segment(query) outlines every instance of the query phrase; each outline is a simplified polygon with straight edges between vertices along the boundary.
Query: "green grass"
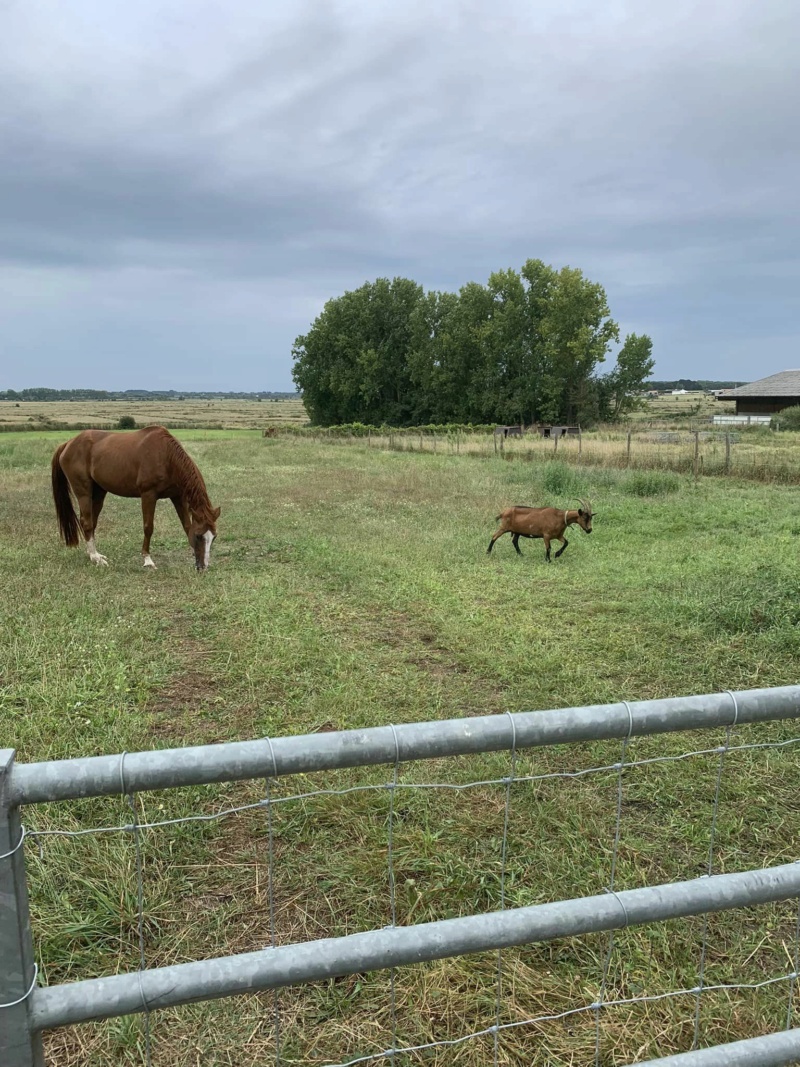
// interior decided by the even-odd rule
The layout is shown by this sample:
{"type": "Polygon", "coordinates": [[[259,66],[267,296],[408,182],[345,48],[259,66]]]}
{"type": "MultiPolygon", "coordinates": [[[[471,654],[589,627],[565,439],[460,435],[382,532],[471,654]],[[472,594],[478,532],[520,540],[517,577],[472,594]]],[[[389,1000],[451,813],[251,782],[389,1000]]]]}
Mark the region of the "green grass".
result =
{"type": "MultiPolygon", "coordinates": [[[[50,454],[63,435],[29,433],[0,436],[0,555],[4,601],[0,629],[1,738],[24,761],[459,716],[796,683],[800,612],[797,490],[747,482],[639,472],[321,445],[307,440],[262,440],[256,432],[182,432],[222,512],[210,572],[197,577],[172,509],[159,505],[152,551],[158,571],[141,570],[139,502],[108,498],[97,541],[112,566],[102,571],[58,544],[48,485],[50,454]],[[568,505],[576,494],[590,498],[598,515],[591,538],[574,529],[565,556],[547,566],[541,542],[524,542],[521,560],[505,537],[485,556],[496,513],[510,502],[568,505]]],[[[269,944],[266,820],[261,812],[143,833],[146,956],[152,966],[253,949],[269,944]]],[[[277,937],[280,944],[343,934],[388,924],[387,792],[379,790],[286,803],[275,807],[277,937]]],[[[47,839],[27,850],[38,959],[48,983],[131,969],[138,965],[135,854],[130,834],[47,839]]],[[[399,789],[394,832],[398,923],[405,924],[495,908],[499,902],[504,788],[485,785],[462,791],[399,789]]],[[[599,892],[608,884],[617,778],[609,774],[512,786],[505,901],[514,906],[599,892]]],[[[717,758],[710,756],[626,770],[617,889],[695,876],[705,869],[717,758]]],[[[717,832],[717,870],[737,870],[794,859],[800,824],[794,749],[728,755],[717,832]]],[[[390,1040],[389,975],[377,972],[281,992],[283,1064],[323,1064],[387,1047],[390,1040]]],[[[397,971],[398,1039],[409,1045],[463,1034],[494,1022],[496,955],[492,953],[397,971]]],[[[253,1066],[273,1057],[271,996],[260,995],[155,1013],[153,1063],[253,1066]]],[[[502,1021],[565,1010],[596,998],[607,940],[599,935],[506,952],[502,1021]]],[[[711,917],[706,982],[755,981],[790,971],[796,906],[790,903],[711,917]]],[[[655,994],[696,984],[701,918],[619,933],[607,997],[655,994]]],[[[690,1047],[694,1001],[686,997],[607,1011],[603,1017],[604,1065],[690,1047]]],[[[588,1014],[502,1034],[500,1063],[539,1066],[594,1062],[594,1017],[588,1014]]],[[[49,1061],[62,1067],[142,1063],[141,1021],[134,1017],[47,1034],[49,1061]]],[[[756,993],[706,995],[702,1010],[703,1044],[781,1028],[789,990],[779,984],[756,993]]],[[[210,811],[256,800],[265,788],[258,782],[140,795],[139,814],[151,820],[210,811]]],[[[28,829],[128,823],[125,803],[115,798],[26,810],[28,829]]],[[[508,754],[404,765],[401,783],[462,782],[507,775],[508,754]]],[[[604,743],[519,754],[518,775],[611,764],[620,745],[604,743]]],[[[385,782],[391,771],[379,768],[282,780],[272,788],[277,798],[322,787],[385,782]]],[[[634,740],[627,756],[638,759],[719,744],[723,732],[634,740]]],[[[474,1067],[492,1060],[489,1039],[397,1061],[474,1067]]],[[[793,737],[791,723],[736,730],[739,742],[793,737]]]]}

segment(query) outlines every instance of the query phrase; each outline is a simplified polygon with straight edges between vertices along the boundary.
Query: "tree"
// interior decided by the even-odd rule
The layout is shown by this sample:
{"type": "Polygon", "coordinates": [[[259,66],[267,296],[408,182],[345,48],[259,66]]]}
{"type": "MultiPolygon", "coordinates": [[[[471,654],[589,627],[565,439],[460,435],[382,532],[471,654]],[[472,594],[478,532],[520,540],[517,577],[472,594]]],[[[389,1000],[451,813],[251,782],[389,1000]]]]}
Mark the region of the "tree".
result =
{"type": "Polygon", "coordinates": [[[585,419],[590,409],[591,382],[598,364],[603,362],[613,340],[618,340],[619,327],[610,317],[606,294],[603,287],[586,279],[580,270],[566,267],[557,274],[550,289],[542,322],[542,341],[544,353],[542,380],[542,418],[552,421],[563,419],[569,423],[585,419]]]}
{"type": "Polygon", "coordinates": [[[472,281],[457,293],[427,292],[409,278],[379,279],[328,302],[307,333],[295,339],[294,380],[302,391],[312,421],[323,425],[355,421],[401,425],[434,421],[484,422],[591,421],[607,410],[623,411],[635,382],[645,379],[653,365],[641,347],[645,340],[632,335],[623,346],[613,376],[598,377],[597,371],[620,332],[611,318],[604,289],[573,268],[556,269],[532,258],[518,272],[510,269],[494,272],[485,286],[472,281]]]}
{"type": "Polygon", "coordinates": [[[328,302],[307,333],[297,338],[293,347],[295,362],[293,377],[303,394],[306,406],[314,423],[329,424],[357,421],[368,421],[401,424],[408,420],[414,408],[414,398],[409,375],[409,356],[411,348],[413,314],[424,295],[421,286],[407,278],[377,279],[328,302]]]}
{"type": "Polygon", "coordinates": [[[652,340],[648,335],[631,333],[626,338],[617,358],[616,367],[606,378],[604,390],[608,415],[614,419],[635,409],[639,403],[639,395],[655,366],[655,361],[652,357],[652,340]]]}

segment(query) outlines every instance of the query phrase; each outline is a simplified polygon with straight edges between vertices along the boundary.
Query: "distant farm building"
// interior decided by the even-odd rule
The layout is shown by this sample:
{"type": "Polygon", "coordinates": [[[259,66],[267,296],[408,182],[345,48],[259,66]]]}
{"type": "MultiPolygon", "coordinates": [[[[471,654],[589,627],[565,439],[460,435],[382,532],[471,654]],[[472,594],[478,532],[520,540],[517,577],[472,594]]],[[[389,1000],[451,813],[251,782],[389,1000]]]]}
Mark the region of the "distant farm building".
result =
{"type": "Polygon", "coordinates": [[[726,390],[718,399],[735,402],[737,416],[769,416],[795,405],[800,405],[800,370],[794,369],[781,372],[731,390],[726,390]]]}
{"type": "Polygon", "coordinates": [[[537,426],[537,431],[541,437],[555,439],[565,435],[580,435],[580,429],[578,426],[556,425],[537,426]]]}
{"type": "Polygon", "coordinates": [[[686,389],[673,389],[670,394],[674,396],[681,395],[686,395],[689,391],[686,389]]]}
{"type": "Polygon", "coordinates": [[[535,433],[544,438],[556,439],[565,435],[580,435],[580,426],[534,424],[527,428],[521,425],[497,425],[494,431],[495,435],[505,438],[512,436],[522,436],[527,432],[535,433]]]}

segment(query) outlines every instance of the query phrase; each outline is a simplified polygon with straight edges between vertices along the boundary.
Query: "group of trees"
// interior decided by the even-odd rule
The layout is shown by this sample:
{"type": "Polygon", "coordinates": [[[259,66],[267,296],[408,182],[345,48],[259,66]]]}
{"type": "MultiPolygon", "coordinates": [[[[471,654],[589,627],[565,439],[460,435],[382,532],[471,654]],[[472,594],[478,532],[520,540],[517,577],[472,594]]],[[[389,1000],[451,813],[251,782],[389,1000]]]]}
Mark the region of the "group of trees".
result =
{"type": "Polygon", "coordinates": [[[313,422],[320,425],[359,422],[400,426],[436,422],[589,422],[615,418],[632,409],[654,365],[650,337],[630,333],[617,353],[614,369],[600,376],[598,368],[619,338],[619,326],[611,319],[605,291],[575,268],[556,269],[539,260],[528,260],[520,271],[506,270],[493,273],[486,284],[468,283],[458,293],[429,291],[408,278],[378,279],[328,302],[307,333],[295,339],[293,376],[313,422]]]}

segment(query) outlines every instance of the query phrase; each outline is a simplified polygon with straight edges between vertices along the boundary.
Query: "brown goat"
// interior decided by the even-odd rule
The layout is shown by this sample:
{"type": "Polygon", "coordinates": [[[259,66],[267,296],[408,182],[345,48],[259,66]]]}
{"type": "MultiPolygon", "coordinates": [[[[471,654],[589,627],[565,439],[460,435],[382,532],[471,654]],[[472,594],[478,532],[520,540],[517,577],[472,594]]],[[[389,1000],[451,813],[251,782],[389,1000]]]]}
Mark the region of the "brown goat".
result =
{"type": "Polygon", "coordinates": [[[510,532],[512,536],[512,541],[517,554],[522,555],[518,545],[519,538],[543,539],[546,550],[546,561],[551,562],[550,548],[552,539],[562,543],[554,558],[559,558],[569,544],[564,534],[568,526],[576,523],[587,533],[591,533],[593,514],[590,503],[580,500],[582,507],[578,509],[565,510],[549,507],[536,508],[524,506],[515,506],[504,509],[497,519],[502,524],[492,537],[487,550],[487,554],[491,553],[495,541],[504,534],[510,532]]]}

